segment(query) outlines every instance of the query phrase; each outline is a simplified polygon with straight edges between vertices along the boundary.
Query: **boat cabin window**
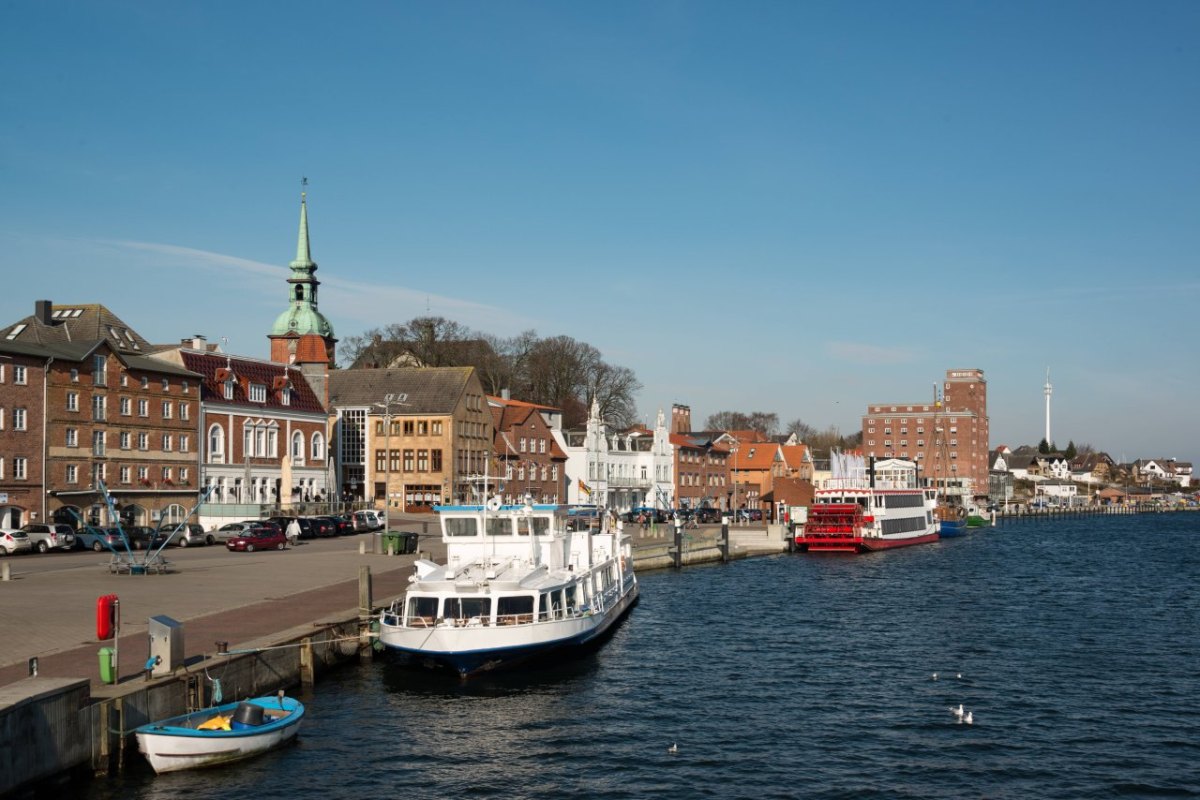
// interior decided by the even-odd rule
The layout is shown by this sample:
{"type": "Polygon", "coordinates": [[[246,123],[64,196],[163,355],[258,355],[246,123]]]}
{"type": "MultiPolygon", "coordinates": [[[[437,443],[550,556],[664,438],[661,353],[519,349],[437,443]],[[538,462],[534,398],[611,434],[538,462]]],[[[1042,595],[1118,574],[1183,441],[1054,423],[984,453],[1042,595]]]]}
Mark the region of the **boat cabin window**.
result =
{"type": "Polygon", "coordinates": [[[577,594],[577,588],[575,584],[571,584],[564,589],[566,610],[571,614],[575,613],[578,607],[577,594]]]}
{"type": "Polygon", "coordinates": [[[541,615],[542,619],[553,619],[561,616],[562,608],[562,598],[560,590],[541,594],[541,615]]]}
{"type": "Polygon", "coordinates": [[[430,623],[437,617],[438,599],[435,597],[411,597],[408,602],[408,616],[411,617],[421,618],[425,621],[430,623]]]}
{"type": "Polygon", "coordinates": [[[486,521],[486,530],[488,536],[505,537],[512,535],[511,524],[509,518],[493,517],[489,517],[486,521]]]}
{"type": "Polygon", "coordinates": [[[478,535],[477,519],[470,517],[450,517],[443,520],[445,534],[449,536],[462,536],[467,537],[478,535]]]}
{"type": "Polygon", "coordinates": [[[498,598],[497,611],[497,621],[499,625],[527,623],[532,622],[534,610],[534,597],[530,595],[521,595],[519,596],[503,596],[498,598]]]}
{"type": "Polygon", "coordinates": [[[491,598],[472,597],[460,598],[445,598],[443,616],[448,619],[468,619],[474,617],[490,617],[491,611],[491,598]]]}
{"type": "Polygon", "coordinates": [[[550,529],[550,521],[549,517],[539,516],[537,517],[521,517],[517,519],[517,531],[519,536],[529,536],[531,531],[536,536],[542,536],[548,533],[550,529]]]}

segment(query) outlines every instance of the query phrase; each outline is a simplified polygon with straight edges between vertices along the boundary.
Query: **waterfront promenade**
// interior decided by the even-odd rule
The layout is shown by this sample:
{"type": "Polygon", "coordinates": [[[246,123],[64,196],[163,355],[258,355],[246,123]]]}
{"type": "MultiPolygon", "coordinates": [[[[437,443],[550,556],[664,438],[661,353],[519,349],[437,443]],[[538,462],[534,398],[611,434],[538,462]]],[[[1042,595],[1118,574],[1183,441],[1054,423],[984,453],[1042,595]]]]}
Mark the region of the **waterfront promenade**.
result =
{"type": "MultiPolygon", "coordinates": [[[[172,546],[163,551],[171,566],[168,574],[114,575],[106,566],[110,556],[89,551],[8,557],[12,580],[0,583],[0,687],[28,677],[30,657],[37,657],[40,677],[90,678],[94,692],[100,688],[98,650],[113,643],[96,640],[95,616],[96,598],[113,593],[120,598],[121,622],[118,671],[122,682],[141,679],[148,654],[147,630],[150,617],[164,615],[183,624],[186,663],[217,652],[216,641],[228,642],[231,648],[296,627],[351,614],[358,608],[360,566],[370,567],[373,606],[384,605],[405,591],[416,555],[390,556],[372,553],[372,533],[307,541],[282,552],[230,553],[224,546],[179,548],[172,546]],[[366,542],[366,554],[359,554],[359,542],[366,542]]],[[[417,549],[436,561],[444,560],[445,550],[433,518],[416,516],[406,520],[393,519],[393,529],[422,532],[417,549]]],[[[733,527],[730,538],[741,554],[779,551],[782,545],[767,542],[765,529],[733,527]]],[[[671,537],[669,525],[645,530],[631,529],[635,546],[651,556],[665,553],[671,537]]],[[[708,526],[688,531],[685,547],[712,548],[720,527],[708,526]]]]}

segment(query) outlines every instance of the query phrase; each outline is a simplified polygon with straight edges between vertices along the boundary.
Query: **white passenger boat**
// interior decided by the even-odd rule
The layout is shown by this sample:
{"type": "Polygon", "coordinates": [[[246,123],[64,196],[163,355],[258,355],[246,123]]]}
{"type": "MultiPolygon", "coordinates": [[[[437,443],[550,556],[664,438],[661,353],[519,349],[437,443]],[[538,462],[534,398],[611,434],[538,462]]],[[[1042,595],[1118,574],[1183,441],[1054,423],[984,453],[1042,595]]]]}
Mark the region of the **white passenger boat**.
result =
{"type": "Polygon", "coordinates": [[[135,731],[139,749],[157,773],[162,773],[222,764],[247,758],[278,746],[293,738],[298,731],[305,709],[302,703],[281,693],[277,696],[265,696],[206,709],[140,726],[135,731]]]}
{"type": "Polygon", "coordinates": [[[448,562],[443,565],[427,560],[417,560],[408,593],[380,615],[380,642],[389,649],[424,664],[449,667],[464,678],[489,670],[510,667],[534,657],[565,654],[600,643],[638,600],[638,587],[633,568],[631,539],[619,531],[569,530],[566,508],[556,505],[501,506],[494,501],[490,506],[437,506],[448,562]]]}
{"type": "Polygon", "coordinates": [[[939,537],[935,516],[936,494],[935,489],[919,485],[916,462],[903,459],[865,460],[859,454],[834,452],[831,459],[831,478],[825,487],[816,491],[804,525],[795,538],[795,545],[804,552],[867,552],[936,541],[939,537]]]}

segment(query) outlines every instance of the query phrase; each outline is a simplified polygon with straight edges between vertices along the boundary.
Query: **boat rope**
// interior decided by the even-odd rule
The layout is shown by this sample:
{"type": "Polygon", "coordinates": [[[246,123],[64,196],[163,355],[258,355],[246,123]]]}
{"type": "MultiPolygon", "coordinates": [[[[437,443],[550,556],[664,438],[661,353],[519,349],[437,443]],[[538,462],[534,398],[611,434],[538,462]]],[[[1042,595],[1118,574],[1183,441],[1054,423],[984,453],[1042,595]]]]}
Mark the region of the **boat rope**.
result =
{"type": "MultiPolygon", "coordinates": [[[[232,649],[214,654],[210,657],[252,654],[275,650],[303,647],[305,643],[292,643],[288,644],[256,648],[232,649]]],[[[349,641],[358,641],[362,640],[362,635],[351,636],[322,640],[318,644],[329,645],[349,641]]],[[[377,637],[379,632],[369,631],[365,634],[369,637],[377,637]]],[[[310,646],[318,643],[310,642],[310,646]]]]}

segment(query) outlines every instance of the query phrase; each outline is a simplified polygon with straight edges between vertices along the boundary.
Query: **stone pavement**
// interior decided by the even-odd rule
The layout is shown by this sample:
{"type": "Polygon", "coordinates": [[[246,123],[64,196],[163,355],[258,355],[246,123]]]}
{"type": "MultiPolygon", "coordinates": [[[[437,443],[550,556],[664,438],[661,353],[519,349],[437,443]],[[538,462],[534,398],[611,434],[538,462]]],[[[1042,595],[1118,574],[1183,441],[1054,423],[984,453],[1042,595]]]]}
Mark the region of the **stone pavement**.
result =
{"type": "MultiPolygon", "coordinates": [[[[372,555],[370,534],[306,541],[283,552],[230,553],[224,546],[169,548],[164,552],[173,570],[166,575],[114,575],[107,569],[108,555],[85,552],[7,557],[13,580],[0,583],[0,686],[28,676],[28,659],[37,656],[39,676],[91,678],[96,689],[99,676],[98,650],[113,643],[96,640],[96,598],[111,593],[120,598],[121,628],[118,670],[123,679],[140,676],[148,655],[147,630],[150,616],[165,615],[183,624],[185,659],[216,652],[216,641],[228,641],[231,650],[244,642],[357,609],[359,567],[366,564],[371,569],[373,605],[381,605],[404,592],[415,556],[372,555]],[[366,542],[367,554],[358,554],[360,540],[366,542]]],[[[420,538],[419,549],[442,561],[445,547],[436,533],[420,538]]]]}

